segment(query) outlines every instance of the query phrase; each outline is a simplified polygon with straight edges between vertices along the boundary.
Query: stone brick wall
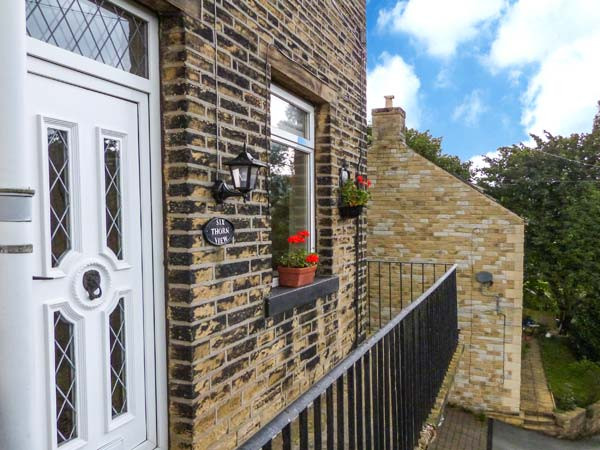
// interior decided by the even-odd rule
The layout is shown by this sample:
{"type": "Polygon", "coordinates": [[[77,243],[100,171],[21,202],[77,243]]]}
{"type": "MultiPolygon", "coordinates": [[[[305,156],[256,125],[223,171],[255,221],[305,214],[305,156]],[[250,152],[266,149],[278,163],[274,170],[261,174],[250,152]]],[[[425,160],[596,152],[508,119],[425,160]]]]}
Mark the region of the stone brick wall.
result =
{"type": "Polygon", "coordinates": [[[452,400],[470,408],[499,411],[511,414],[519,412],[520,395],[522,288],[524,224],[520,218],[474,188],[446,172],[408,148],[404,142],[405,114],[400,108],[389,107],[373,110],[373,143],[368,152],[368,174],[373,183],[372,198],[368,215],[368,256],[414,262],[425,261],[458,264],[457,275],[461,340],[465,345],[465,350],[456,379],[452,400]],[[482,292],[473,275],[480,271],[490,271],[494,276],[493,287],[482,292]],[[500,295],[499,313],[496,309],[495,295],[500,295]]]}
{"type": "MultiPolygon", "coordinates": [[[[365,151],[365,76],[364,55],[365,5],[363,1],[311,0],[291,0],[217,1],[216,29],[212,2],[196,0],[190,8],[196,15],[173,10],[160,16],[160,30],[164,157],[167,294],[168,304],[168,365],[170,449],[236,448],[349,352],[355,340],[355,246],[356,222],[340,220],[337,210],[338,173],[344,158],[355,171],[361,147],[365,151]],[[234,197],[218,207],[210,193],[217,166],[213,29],[218,33],[219,152],[224,162],[240,153],[246,139],[252,154],[266,162],[269,144],[268,109],[268,88],[270,79],[316,105],[316,178],[317,250],[321,258],[320,274],[340,276],[339,292],[274,318],[264,318],[263,304],[271,289],[271,249],[267,181],[263,172],[249,202],[234,197]],[[203,240],[201,226],[215,215],[229,219],[236,226],[235,243],[222,247],[211,247],[203,240]],[[276,50],[286,56],[274,61],[268,72],[266,56],[276,50]]],[[[365,233],[359,232],[360,258],[365,257],[365,233]]],[[[227,171],[220,172],[223,179],[230,181],[227,171]]]]}

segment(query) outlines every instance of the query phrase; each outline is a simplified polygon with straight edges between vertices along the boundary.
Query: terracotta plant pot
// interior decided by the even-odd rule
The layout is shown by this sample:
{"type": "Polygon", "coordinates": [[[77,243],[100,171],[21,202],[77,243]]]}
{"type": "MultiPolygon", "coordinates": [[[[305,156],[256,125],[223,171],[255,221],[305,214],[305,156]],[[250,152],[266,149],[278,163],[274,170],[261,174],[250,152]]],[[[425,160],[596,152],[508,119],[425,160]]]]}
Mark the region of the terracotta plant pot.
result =
{"type": "Polygon", "coordinates": [[[298,287],[310,284],[314,281],[317,265],[303,268],[295,268],[278,266],[277,270],[279,274],[279,285],[286,287],[298,287]]]}
{"type": "Polygon", "coordinates": [[[357,206],[341,206],[339,207],[340,215],[341,217],[346,218],[354,218],[360,216],[364,207],[364,205],[361,205],[357,206]]]}

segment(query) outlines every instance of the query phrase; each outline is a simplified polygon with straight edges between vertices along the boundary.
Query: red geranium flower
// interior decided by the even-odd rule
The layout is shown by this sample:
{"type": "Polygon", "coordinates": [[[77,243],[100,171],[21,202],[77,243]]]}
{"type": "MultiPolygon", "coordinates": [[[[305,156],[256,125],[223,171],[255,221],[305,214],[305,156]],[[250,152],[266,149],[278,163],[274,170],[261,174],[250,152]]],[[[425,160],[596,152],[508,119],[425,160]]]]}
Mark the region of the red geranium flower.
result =
{"type": "Polygon", "coordinates": [[[305,241],[305,239],[300,236],[296,235],[293,235],[293,236],[288,237],[288,243],[295,244],[304,243],[305,241]]]}
{"type": "Polygon", "coordinates": [[[367,187],[370,187],[371,185],[372,184],[370,180],[367,180],[367,187]]]}
{"type": "Polygon", "coordinates": [[[364,178],[360,175],[358,175],[357,178],[358,183],[363,184],[364,180],[364,178]]]}
{"type": "Polygon", "coordinates": [[[310,233],[306,230],[302,230],[297,233],[297,237],[298,236],[305,238],[308,237],[310,233]]]}
{"type": "Polygon", "coordinates": [[[319,261],[319,257],[316,253],[312,253],[308,255],[307,254],[306,261],[307,263],[312,264],[317,264],[319,261]]]}

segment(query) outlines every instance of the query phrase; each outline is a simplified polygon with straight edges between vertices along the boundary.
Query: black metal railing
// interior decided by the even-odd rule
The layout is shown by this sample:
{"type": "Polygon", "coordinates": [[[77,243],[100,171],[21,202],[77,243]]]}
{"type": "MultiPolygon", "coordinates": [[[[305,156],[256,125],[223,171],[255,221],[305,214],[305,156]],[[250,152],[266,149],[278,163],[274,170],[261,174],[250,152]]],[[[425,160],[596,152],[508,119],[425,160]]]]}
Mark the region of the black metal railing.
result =
{"type": "Polygon", "coordinates": [[[373,333],[387,323],[403,309],[418,298],[450,268],[453,264],[445,263],[417,262],[407,262],[385,259],[367,259],[367,302],[368,332],[373,333]]]}
{"type": "Polygon", "coordinates": [[[340,363],[239,448],[244,449],[323,449],[393,449],[412,450],[418,441],[422,427],[433,406],[458,343],[456,288],[456,266],[452,266],[435,283],[382,328],[353,351],[340,363]]]}

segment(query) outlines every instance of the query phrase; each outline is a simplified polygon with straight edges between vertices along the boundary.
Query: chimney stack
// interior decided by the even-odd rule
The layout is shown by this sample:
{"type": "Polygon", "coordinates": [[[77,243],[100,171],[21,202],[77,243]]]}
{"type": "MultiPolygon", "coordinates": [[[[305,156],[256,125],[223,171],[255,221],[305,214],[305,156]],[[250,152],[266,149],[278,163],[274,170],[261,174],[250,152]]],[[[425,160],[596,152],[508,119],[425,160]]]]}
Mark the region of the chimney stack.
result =
{"type": "Polygon", "coordinates": [[[402,108],[393,106],[394,95],[385,95],[385,108],[372,109],[372,124],[374,144],[378,140],[392,140],[404,142],[404,134],[406,113],[402,108]]]}

